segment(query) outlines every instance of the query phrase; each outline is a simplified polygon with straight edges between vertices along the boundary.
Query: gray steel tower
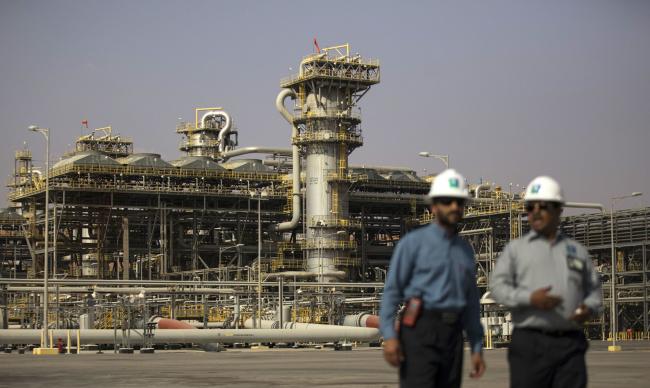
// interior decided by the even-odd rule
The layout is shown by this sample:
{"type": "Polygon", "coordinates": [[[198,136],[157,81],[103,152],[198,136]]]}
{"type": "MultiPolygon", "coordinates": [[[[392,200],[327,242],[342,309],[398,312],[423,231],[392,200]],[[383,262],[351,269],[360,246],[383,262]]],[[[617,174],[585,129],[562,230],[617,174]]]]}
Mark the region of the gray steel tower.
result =
{"type": "Polygon", "coordinates": [[[348,171],[348,155],[362,144],[360,111],[356,104],[372,86],[380,81],[380,68],[377,60],[362,59],[360,55],[350,56],[349,44],[321,49],[318,53],[306,56],[300,63],[299,73],[281,81],[284,95],[295,95],[296,112],[292,119],[295,134],[292,139],[293,144],[298,146],[305,161],[306,213],[307,236],[303,248],[307,271],[318,273],[322,281],[333,281],[345,274],[340,269],[354,264],[350,257],[350,251],[357,248],[355,242],[350,240],[349,231],[353,227],[348,214],[348,186],[357,179],[348,171]]]}

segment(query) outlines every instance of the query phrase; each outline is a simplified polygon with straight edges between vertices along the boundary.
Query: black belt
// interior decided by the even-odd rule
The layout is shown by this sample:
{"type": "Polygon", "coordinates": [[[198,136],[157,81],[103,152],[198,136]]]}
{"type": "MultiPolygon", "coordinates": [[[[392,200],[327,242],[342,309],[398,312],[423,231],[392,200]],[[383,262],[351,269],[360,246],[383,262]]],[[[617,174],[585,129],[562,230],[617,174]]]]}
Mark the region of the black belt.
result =
{"type": "Polygon", "coordinates": [[[446,324],[457,324],[460,320],[460,313],[452,311],[434,310],[436,309],[428,310],[422,310],[421,317],[426,318],[433,319],[441,321],[446,324]]]}
{"type": "Polygon", "coordinates": [[[579,330],[559,330],[547,329],[527,327],[519,328],[515,330],[521,330],[530,331],[553,337],[570,337],[580,335],[583,333],[579,330]]]}

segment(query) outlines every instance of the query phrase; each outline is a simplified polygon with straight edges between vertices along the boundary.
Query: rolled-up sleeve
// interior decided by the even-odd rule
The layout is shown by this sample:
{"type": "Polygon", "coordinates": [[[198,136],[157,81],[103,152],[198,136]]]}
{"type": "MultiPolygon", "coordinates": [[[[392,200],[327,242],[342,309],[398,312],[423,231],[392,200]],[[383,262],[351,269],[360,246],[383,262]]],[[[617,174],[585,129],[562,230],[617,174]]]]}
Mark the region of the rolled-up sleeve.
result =
{"type": "Polygon", "coordinates": [[[497,260],[495,269],[490,280],[490,288],[492,297],[499,303],[510,308],[530,306],[530,298],[532,291],[518,287],[515,276],[513,264],[515,259],[513,243],[511,242],[506,247],[497,260]]]}
{"type": "Polygon", "coordinates": [[[388,273],[384,288],[381,304],[380,313],[380,331],[385,340],[398,337],[395,328],[395,318],[398,306],[403,301],[404,295],[404,288],[407,284],[410,270],[410,264],[412,259],[409,254],[408,241],[406,238],[398,243],[391,259],[388,273]]]}

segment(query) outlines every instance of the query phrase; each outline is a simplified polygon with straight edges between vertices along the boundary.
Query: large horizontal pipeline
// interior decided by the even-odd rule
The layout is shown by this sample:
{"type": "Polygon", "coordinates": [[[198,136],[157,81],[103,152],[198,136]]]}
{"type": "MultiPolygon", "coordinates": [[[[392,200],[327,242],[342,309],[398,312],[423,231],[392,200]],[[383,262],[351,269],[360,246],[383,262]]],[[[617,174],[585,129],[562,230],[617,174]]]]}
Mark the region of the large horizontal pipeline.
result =
{"type": "MultiPolygon", "coordinates": [[[[377,329],[379,325],[379,317],[365,313],[349,315],[344,317],[342,325],[333,325],[293,322],[283,322],[282,328],[296,330],[303,329],[307,330],[320,329],[336,331],[335,330],[344,331],[352,327],[370,328],[377,329]]],[[[263,329],[279,329],[279,321],[269,320],[262,320],[260,328],[263,329]]],[[[253,329],[258,325],[258,321],[251,318],[249,318],[244,321],[244,327],[248,329],[253,329]]]]}
{"type": "MultiPolygon", "coordinates": [[[[351,327],[342,329],[337,327],[334,331],[327,328],[301,329],[221,329],[207,330],[185,329],[156,329],[151,339],[151,343],[193,343],[197,344],[214,343],[245,343],[268,342],[317,342],[352,341],[367,342],[377,340],[380,335],[378,329],[351,327]]],[[[0,344],[35,344],[40,343],[42,331],[33,329],[6,329],[0,331],[0,344]]],[[[113,344],[116,333],[118,342],[122,343],[122,330],[100,329],[102,330],[80,330],[80,344],[113,344]]],[[[143,335],[141,330],[131,329],[128,343],[134,345],[142,344],[143,335]]],[[[51,330],[53,339],[67,338],[68,330],[51,330]]],[[[72,340],[76,343],[76,330],[70,330],[72,340]]]]}
{"type": "MultiPolygon", "coordinates": [[[[62,286],[64,287],[48,286],[49,293],[59,292],[69,294],[81,293],[82,294],[94,292],[99,293],[104,293],[136,295],[144,291],[150,294],[186,294],[190,295],[201,294],[209,295],[222,294],[231,294],[235,292],[232,288],[203,288],[176,290],[171,288],[162,288],[148,287],[150,288],[134,287],[129,288],[123,287],[74,287],[62,286]]],[[[29,287],[21,286],[9,286],[5,289],[10,292],[42,292],[43,287],[33,286],[29,287]]]]}
{"type": "MultiPolygon", "coordinates": [[[[48,279],[48,283],[52,285],[56,285],[103,286],[114,286],[127,285],[146,288],[148,286],[168,286],[178,290],[193,287],[214,287],[257,286],[258,281],[192,281],[160,280],[111,280],[89,279],[48,279]]],[[[334,282],[330,283],[326,282],[296,282],[302,288],[323,286],[341,288],[351,288],[374,287],[383,288],[384,283],[356,282],[334,282]]],[[[43,285],[43,279],[22,279],[0,278],[0,284],[15,285],[30,284],[43,285]]],[[[274,281],[270,282],[266,281],[261,284],[266,287],[277,287],[277,282],[274,281]]],[[[285,285],[293,285],[289,278],[285,281],[285,285]]]]}

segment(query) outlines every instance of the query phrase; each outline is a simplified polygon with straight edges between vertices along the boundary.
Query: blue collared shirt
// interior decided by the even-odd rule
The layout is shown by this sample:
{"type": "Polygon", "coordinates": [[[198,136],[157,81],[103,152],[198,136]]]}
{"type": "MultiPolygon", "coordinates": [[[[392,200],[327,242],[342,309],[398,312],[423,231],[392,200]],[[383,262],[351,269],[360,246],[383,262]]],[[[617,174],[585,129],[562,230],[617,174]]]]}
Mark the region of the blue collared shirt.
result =
{"type": "Polygon", "coordinates": [[[448,236],[443,228],[435,223],[406,234],[398,243],[391,260],[382,300],[380,314],[380,330],[385,340],[397,337],[394,325],[398,305],[411,297],[421,297],[425,309],[430,309],[459,312],[462,324],[470,342],[473,353],[480,352],[482,348],[483,328],[480,322],[479,296],[476,284],[476,269],[473,250],[468,243],[456,235],[448,236]]]}

